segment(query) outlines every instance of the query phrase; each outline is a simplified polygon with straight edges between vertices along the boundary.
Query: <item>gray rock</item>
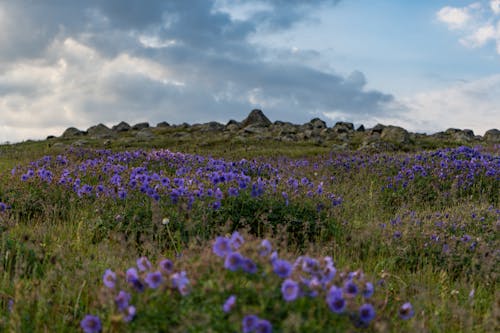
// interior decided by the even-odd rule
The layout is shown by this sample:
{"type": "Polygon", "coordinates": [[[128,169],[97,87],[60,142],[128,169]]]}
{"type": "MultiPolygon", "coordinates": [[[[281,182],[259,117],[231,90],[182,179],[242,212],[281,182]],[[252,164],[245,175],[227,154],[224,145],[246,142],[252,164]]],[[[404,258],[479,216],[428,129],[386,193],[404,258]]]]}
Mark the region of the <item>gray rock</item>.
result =
{"type": "Polygon", "coordinates": [[[371,129],[370,130],[371,133],[377,133],[381,134],[383,130],[386,126],[382,124],[377,124],[376,126],[371,129]]]}
{"type": "Polygon", "coordinates": [[[74,137],[81,136],[85,135],[85,132],[78,129],[74,127],[70,127],[65,130],[62,135],[63,138],[69,138],[74,137]]]}
{"type": "Polygon", "coordinates": [[[127,123],[123,121],[122,121],[118,124],[113,126],[112,129],[113,131],[118,132],[122,132],[129,131],[131,128],[131,126],[127,123]]]}
{"type": "Polygon", "coordinates": [[[309,122],[311,125],[313,130],[314,129],[323,129],[327,127],[325,122],[322,120],[318,118],[314,118],[309,122]]]}
{"type": "Polygon", "coordinates": [[[267,127],[271,125],[272,124],[270,120],[264,115],[262,111],[258,109],[253,109],[250,113],[245,120],[244,119],[241,125],[244,128],[251,125],[263,127],[267,127]]]}
{"type": "Polygon", "coordinates": [[[360,125],[356,130],[358,132],[364,132],[365,130],[365,129],[364,125],[360,125]]]}
{"type": "Polygon", "coordinates": [[[116,137],[116,133],[103,124],[102,123],[95,126],[93,126],[86,130],[89,137],[98,139],[102,139],[106,138],[107,139],[116,137]]]}
{"type": "Polygon", "coordinates": [[[245,127],[244,127],[242,131],[245,133],[250,134],[263,134],[268,132],[268,129],[258,124],[253,124],[245,127]]]}
{"type": "Polygon", "coordinates": [[[213,121],[205,124],[202,124],[200,128],[200,131],[205,132],[213,132],[222,131],[225,127],[225,126],[217,122],[213,121]]]}
{"type": "Polygon", "coordinates": [[[408,132],[404,128],[396,126],[389,125],[389,126],[383,128],[380,138],[385,141],[393,142],[395,143],[402,144],[409,143],[410,139],[410,136],[408,132]]]}
{"type": "Polygon", "coordinates": [[[483,140],[489,143],[500,143],[500,130],[496,129],[491,129],[487,131],[486,131],[483,137],[483,140]]]}
{"type": "Polygon", "coordinates": [[[161,128],[170,127],[170,124],[168,122],[164,121],[160,122],[156,125],[156,127],[161,128]]]}
{"type": "Polygon", "coordinates": [[[354,126],[352,123],[346,122],[336,122],[332,129],[333,131],[334,132],[338,134],[339,133],[346,133],[353,132],[354,130],[354,126]]]}
{"type": "Polygon", "coordinates": [[[147,140],[151,139],[155,137],[155,135],[152,131],[151,128],[144,128],[142,129],[136,133],[136,136],[138,139],[147,140]]]}
{"type": "Polygon", "coordinates": [[[149,128],[150,126],[148,122],[143,122],[136,124],[132,126],[132,129],[135,130],[141,130],[145,128],[149,128]]]}

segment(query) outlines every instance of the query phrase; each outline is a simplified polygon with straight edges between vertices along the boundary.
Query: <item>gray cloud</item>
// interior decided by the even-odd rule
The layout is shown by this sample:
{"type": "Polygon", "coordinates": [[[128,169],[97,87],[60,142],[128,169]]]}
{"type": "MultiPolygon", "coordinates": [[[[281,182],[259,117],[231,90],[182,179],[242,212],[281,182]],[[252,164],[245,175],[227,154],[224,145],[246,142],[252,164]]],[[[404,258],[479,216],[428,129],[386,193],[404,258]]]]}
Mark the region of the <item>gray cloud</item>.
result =
{"type": "MultiPolygon", "coordinates": [[[[70,126],[88,127],[98,122],[139,121],[199,122],[213,120],[241,119],[254,107],[261,107],[270,118],[302,122],[325,111],[358,114],[381,114],[393,99],[391,95],[365,89],[366,79],[362,72],[355,71],[347,77],[310,66],[303,59],[317,56],[316,51],[305,50],[296,54],[288,54],[282,50],[266,48],[250,40],[269,29],[288,29],[298,22],[311,19],[318,7],[338,4],[335,0],[301,1],[267,0],[258,2],[264,5],[244,19],[234,19],[229,11],[219,6],[221,1],[198,0],[182,1],[95,0],[83,1],[48,0],[41,2],[24,0],[14,1],[0,1],[0,109],[0,114],[5,115],[3,126],[36,128],[36,123],[59,128],[70,126]]],[[[230,2],[235,9],[244,2],[230,2]]],[[[0,137],[0,141],[14,139],[0,137]]],[[[44,130],[41,126],[36,135],[44,130]]]]}

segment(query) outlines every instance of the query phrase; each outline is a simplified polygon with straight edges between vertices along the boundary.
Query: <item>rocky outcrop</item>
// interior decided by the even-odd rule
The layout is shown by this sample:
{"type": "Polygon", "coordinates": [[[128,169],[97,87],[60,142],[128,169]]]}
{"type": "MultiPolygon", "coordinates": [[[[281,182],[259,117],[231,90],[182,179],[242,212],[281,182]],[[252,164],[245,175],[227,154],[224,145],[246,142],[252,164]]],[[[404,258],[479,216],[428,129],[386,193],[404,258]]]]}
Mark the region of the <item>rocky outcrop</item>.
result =
{"type": "Polygon", "coordinates": [[[487,131],[486,131],[483,137],[483,139],[485,142],[492,143],[500,143],[500,130],[496,129],[491,129],[487,131]]]}
{"type": "Polygon", "coordinates": [[[251,125],[253,126],[266,127],[270,126],[272,124],[270,120],[266,117],[262,111],[258,109],[253,109],[250,113],[245,120],[244,119],[241,125],[244,128],[251,125]]]}
{"type": "Polygon", "coordinates": [[[170,124],[168,122],[164,121],[157,123],[156,127],[161,128],[171,127],[170,126],[170,124]]]}
{"type": "Polygon", "coordinates": [[[62,137],[65,138],[70,138],[75,137],[82,136],[86,134],[85,132],[78,129],[74,127],[69,127],[63,132],[62,137]]]}
{"type": "Polygon", "coordinates": [[[390,125],[383,128],[380,137],[380,139],[386,141],[399,144],[404,144],[409,143],[410,139],[410,136],[408,132],[403,128],[396,126],[395,126],[390,125]]]}
{"type": "Polygon", "coordinates": [[[117,134],[114,132],[109,128],[103,124],[98,124],[98,125],[90,127],[87,131],[87,135],[92,138],[99,139],[107,139],[116,137],[117,134]]]}
{"type": "Polygon", "coordinates": [[[140,122],[142,123],[138,123],[132,126],[132,129],[135,130],[139,131],[146,128],[149,128],[150,126],[148,122],[140,122]]]}
{"type": "Polygon", "coordinates": [[[131,126],[127,123],[123,121],[122,121],[118,124],[113,126],[112,129],[113,131],[118,132],[125,132],[130,130],[131,128],[131,126]]]}

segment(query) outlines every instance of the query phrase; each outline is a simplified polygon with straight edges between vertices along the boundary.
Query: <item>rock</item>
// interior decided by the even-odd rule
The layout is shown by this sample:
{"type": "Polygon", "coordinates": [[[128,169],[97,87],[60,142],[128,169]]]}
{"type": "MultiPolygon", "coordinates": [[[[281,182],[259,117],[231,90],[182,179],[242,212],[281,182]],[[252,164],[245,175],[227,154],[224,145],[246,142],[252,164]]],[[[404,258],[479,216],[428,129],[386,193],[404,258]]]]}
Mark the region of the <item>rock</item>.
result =
{"type": "Polygon", "coordinates": [[[383,130],[386,126],[381,124],[378,124],[369,131],[372,133],[377,133],[381,134],[383,130]]]}
{"type": "Polygon", "coordinates": [[[264,127],[258,124],[254,124],[244,127],[242,131],[245,133],[250,134],[263,134],[268,132],[268,130],[264,127]]]}
{"type": "Polygon", "coordinates": [[[383,128],[380,138],[385,141],[401,144],[409,143],[410,139],[409,133],[404,128],[396,126],[389,125],[389,126],[383,128]]]}
{"type": "Polygon", "coordinates": [[[225,126],[217,122],[213,121],[205,124],[202,124],[200,128],[200,131],[205,132],[213,132],[222,131],[225,127],[225,126]]]}
{"type": "Polygon", "coordinates": [[[46,137],[46,140],[50,140],[56,138],[54,135],[50,135],[46,137]]]}
{"type": "Polygon", "coordinates": [[[63,138],[68,138],[73,137],[86,135],[84,134],[86,133],[74,127],[69,127],[71,128],[67,128],[62,135],[63,138]]]}
{"type": "Polygon", "coordinates": [[[312,129],[323,129],[327,127],[325,122],[322,120],[318,118],[314,118],[309,122],[312,126],[312,129]]]}
{"type": "Polygon", "coordinates": [[[336,122],[332,129],[333,131],[334,132],[338,134],[341,133],[346,133],[353,132],[354,130],[354,126],[352,123],[346,122],[336,122]]]}
{"type": "Polygon", "coordinates": [[[161,128],[170,127],[170,124],[167,122],[166,121],[162,121],[162,122],[157,123],[156,127],[161,128]]]}
{"type": "Polygon", "coordinates": [[[468,129],[464,129],[464,130],[453,128],[449,128],[443,133],[446,135],[452,140],[462,142],[468,142],[473,141],[475,136],[472,130],[468,129]]]}
{"type": "Polygon", "coordinates": [[[487,131],[486,131],[483,137],[483,140],[489,143],[500,143],[500,130],[496,129],[491,129],[487,131]]]}
{"type": "Polygon", "coordinates": [[[87,131],[88,136],[92,138],[100,139],[107,138],[112,138],[116,137],[116,133],[103,124],[98,124],[98,125],[90,127],[87,131]]]}
{"type": "Polygon", "coordinates": [[[364,125],[360,125],[356,130],[358,132],[364,132],[365,130],[365,129],[364,125]]]}
{"type": "Polygon", "coordinates": [[[152,131],[151,128],[144,128],[142,129],[136,133],[136,137],[143,140],[147,140],[151,139],[155,137],[155,135],[152,131]]]}
{"type": "Polygon", "coordinates": [[[263,127],[267,127],[271,125],[271,121],[264,115],[262,111],[258,109],[253,109],[250,113],[245,120],[244,119],[241,125],[244,128],[251,125],[256,126],[263,127]]]}
{"type": "Polygon", "coordinates": [[[148,122],[143,122],[136,124],[132,126],[132,129],[135,130],[143,130],[141,129],[149,128],[150,126],[148,122]]]}
{"type": "Polygon", "coordinates": [[[131,128],[131,126],[127,123],[123,121],[122,121],[118,124],[113,126],[112,129],[113,131],[118,132],[122,132],[129,131],[131,128]]]}

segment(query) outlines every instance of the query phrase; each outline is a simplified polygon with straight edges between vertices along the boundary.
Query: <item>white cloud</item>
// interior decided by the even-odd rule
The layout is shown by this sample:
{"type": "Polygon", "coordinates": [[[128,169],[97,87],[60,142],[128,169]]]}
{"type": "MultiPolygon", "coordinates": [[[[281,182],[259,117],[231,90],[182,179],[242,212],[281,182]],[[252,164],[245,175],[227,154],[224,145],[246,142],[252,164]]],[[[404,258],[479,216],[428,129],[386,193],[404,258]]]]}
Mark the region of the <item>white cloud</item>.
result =
{"type": "Polygon", "coordinates": [[[407,126],[406,128],[415,130],[424,129],[439,131],[451,127],[466,129],[472,129],[477,134],[481,135],[490,128],[500,128],[500,74],[498,74],[476,80],[464,83],[457,84],[442,90],[432,91],[420,93],[412,97],[406,98],[401,101],[408,107],[407,126]]]}
{"type": "Polygon", "coordinates": [[[448,25],[449,29],[460,29],[465,27],[469,21],[470,21],[471,17],[469,13],[469,9],[467,7],[463,8],[458,8],[446,6],[439,10],[437,14],[437,18],[441,21],[448,25]]]}
{"type": "Polygon", "coordinates": [[[490,7],[493,12],[497,15],[500,14],[500,0],[491,0],[490,3],[490,7]]]}
{"type": "Polygon", "coordinates": [[[462,35],[459,39],[459,42],[466,47],[473,48],[483,47],[489,43],[494,43],[496,47],[496,51],[500,56],[500,20],[498,16],[500,13],[500,0],[490,0],[488,8],[484,8],[478,1],[465,7],[444,7],[438,11],[436,15],[439,21],[445,23],[450,30],[455,31],[462,35]]]}

